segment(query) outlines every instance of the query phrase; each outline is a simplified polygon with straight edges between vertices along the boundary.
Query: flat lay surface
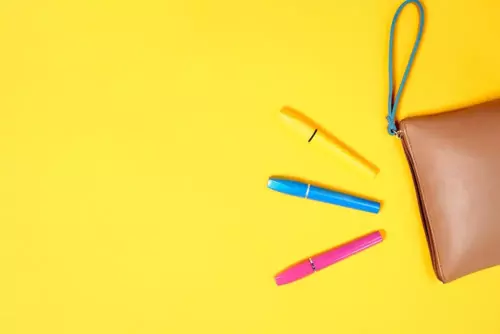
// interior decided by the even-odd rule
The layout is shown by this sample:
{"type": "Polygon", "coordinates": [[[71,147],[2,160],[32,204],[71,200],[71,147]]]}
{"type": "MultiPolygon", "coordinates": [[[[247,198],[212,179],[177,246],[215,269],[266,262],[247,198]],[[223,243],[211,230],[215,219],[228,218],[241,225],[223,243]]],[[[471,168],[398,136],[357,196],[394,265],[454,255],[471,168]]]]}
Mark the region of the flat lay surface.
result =
{"type": "MultiPolygon", "coordinates": [[[[248,3],[222,0],[206,1],[24,1],[0,1],[0,268],[0,333],[361,333],[499,333],[500,267],[492,268],[443,286],[433,272],[410,173],[400,141],[386,133],[388,36],[392,17],[401,1],[255,1],[248,3]],[[284,123],[279,110],[285,105],[298,109],[381,169],[376,179],[349,167],[320,145],[310,145],[284,123]],[[384,230],[384,242],[292,284],[277,287],[273,276],[290,265],[376,230],[384,230]],[[289,177],[383,203],[378,215],[285,195],[266,188],[269,176],[289,177]]],[[[399,107],[398,118],[438,112],[500,96],[500,4],[495,0],[425,0],[426,24],[420,49],[399,107]]],[[[400,79],[417,30],[417,9],[410,4],[400,17],[397,32],[395,74],[400,79]]]]}

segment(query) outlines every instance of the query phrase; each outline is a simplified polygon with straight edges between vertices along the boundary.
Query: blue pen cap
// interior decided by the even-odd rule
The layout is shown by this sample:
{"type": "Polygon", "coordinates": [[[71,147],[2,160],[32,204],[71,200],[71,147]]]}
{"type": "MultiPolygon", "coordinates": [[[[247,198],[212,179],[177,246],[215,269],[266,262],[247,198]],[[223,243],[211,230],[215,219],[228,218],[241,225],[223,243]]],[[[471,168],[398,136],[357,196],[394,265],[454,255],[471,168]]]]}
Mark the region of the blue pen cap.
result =
{"type": "Polygon", "coordinates": [[[308,185],[300,182],[286,179],[274,178],[269,178],[267,186],[271,189],[282,193],[299,197],[305,197],[307,191],[308,185]]]}

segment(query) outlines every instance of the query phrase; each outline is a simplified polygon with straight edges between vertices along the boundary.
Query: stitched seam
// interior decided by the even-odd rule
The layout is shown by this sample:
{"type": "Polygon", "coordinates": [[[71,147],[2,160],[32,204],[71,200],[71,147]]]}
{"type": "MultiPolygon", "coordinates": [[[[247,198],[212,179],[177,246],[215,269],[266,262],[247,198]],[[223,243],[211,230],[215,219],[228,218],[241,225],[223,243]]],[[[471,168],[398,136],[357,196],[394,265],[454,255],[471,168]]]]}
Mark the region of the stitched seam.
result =
{"type": "MultiPolygon", "coordinates": [[[[436,245],[434,231],[431,223],[432,219],[431,219],[429,211],[424,204],[423,210],[424,210],[428,218],[427,225],[431,232],[431,241],[434,245],[434,251],[436,256],[437,262],[440,272],[440,274],[444,281],[448,281],[447,280],[444,274],[440,259],[438,248],[436,245]]],[[[418,168],[416,160],[414,158],[413,150],[408,136],[406,136],[406,140],[408,144],[408,150],[413,163],[415,167],[415,176],[419,184],[416,189],[418,193],[418,188],[420,188],[420,192],[422,197],[422,203],[425,203],[425,198],[424,187],[418,180],[420,179],[419,176],[418,168]]],[[[407,135],[407,124],[403,124],[404,130],[407,135]]],[[[425,219],[425,217],[422,218],[425,219]]]]}

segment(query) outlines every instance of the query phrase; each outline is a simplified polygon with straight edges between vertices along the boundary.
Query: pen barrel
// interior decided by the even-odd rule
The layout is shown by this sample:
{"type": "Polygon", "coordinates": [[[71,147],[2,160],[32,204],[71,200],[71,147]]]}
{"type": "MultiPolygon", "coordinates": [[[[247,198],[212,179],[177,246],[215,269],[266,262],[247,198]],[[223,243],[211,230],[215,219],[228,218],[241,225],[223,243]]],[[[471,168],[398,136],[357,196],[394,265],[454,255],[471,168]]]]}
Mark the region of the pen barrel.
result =
{"type": "Polygon", "coordinates": [[[321,143],[322,145],[327,147],[338,156],[343,160],[358,168],[372,177],[375,177],[379,171],[377,167],[358,153],[348,146],[343,142],[334,136],[328,133],[321,131],[318,135],[317,133],[315,140],[321,143]]]}
{"type": "Polygon", "coordinates": [[[339,246],[319,255],[313,257],[312,260],[314,262],[316,270],[320,270],[353,255],[379,243],[383,240],[381,233],[377,231],[354,240],[346,244],[339,246]]]}
{"type": "Polygon", "coordinates": [[[336,205],[359,210],[372,213],[378,213],[380,209],[380,202],[373,201],[350,195],[310,185],[308,193],[306,197],[310,199],[336,205]]]}

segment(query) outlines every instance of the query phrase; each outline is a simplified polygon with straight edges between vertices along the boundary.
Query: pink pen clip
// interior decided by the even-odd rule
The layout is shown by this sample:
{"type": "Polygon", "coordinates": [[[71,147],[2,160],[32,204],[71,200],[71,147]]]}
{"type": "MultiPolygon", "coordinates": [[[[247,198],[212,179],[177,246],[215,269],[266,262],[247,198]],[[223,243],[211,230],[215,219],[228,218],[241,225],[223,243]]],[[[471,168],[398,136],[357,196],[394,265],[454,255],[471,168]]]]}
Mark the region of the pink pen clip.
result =
{"type": "Polygon", "coordinates": [[[377,244],[384,240],[380,231],[374,232],[320,254],[298,263],[286,269],[274,277],[277,285],[282,285],[290,283],[305,277],[315,272],[327,267],[361,251],[377,244]]]}

